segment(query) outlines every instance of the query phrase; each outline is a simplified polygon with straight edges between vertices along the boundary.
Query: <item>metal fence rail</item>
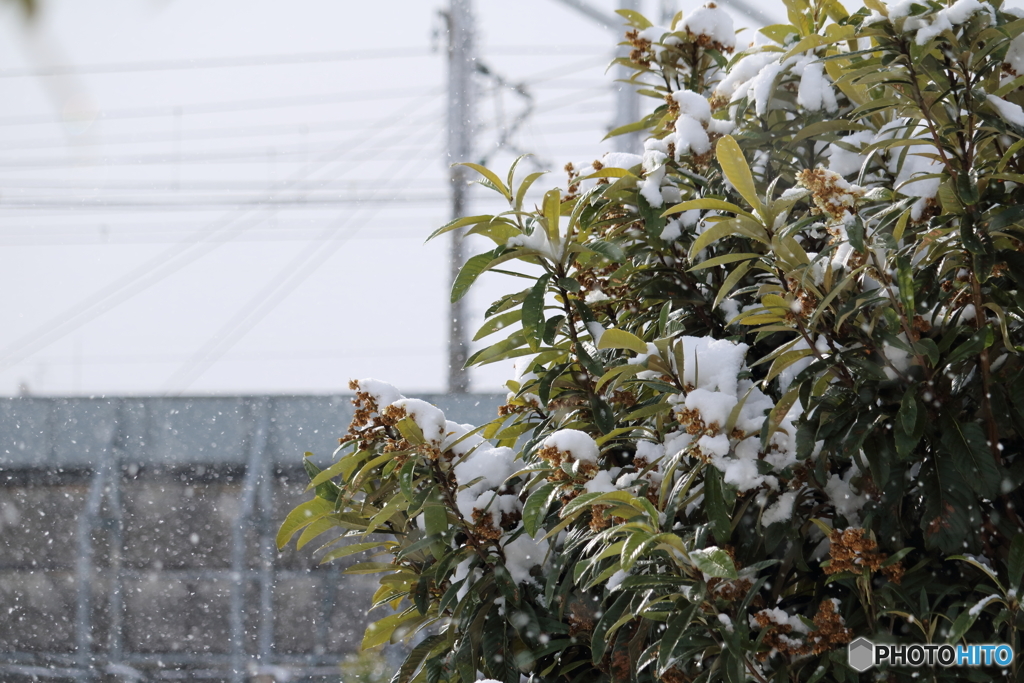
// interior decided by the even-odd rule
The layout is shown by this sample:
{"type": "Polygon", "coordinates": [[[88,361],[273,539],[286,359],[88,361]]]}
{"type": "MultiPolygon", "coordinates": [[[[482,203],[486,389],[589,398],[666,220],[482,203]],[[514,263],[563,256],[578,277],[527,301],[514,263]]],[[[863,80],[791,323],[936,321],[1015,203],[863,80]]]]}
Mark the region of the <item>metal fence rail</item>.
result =
{"type": "MultiPolygon", "coordinates": [[[[339,659],[356,647],[373,579],[343,575],[338,566],[318,567],[309,550],[276,552],[275,530],[289,507],[307,496],[300,460],[310,450],[325,465],[352,415],[348,397],[261,397],[216,398],[0,399],[0,609],[9,626],[0,625],[0,678],[5,681],[36,680],[98,681],[219,680],[232,683],[337,679],[339,659]]],[[[455,421],[481,423],[493,418],[501,395],[426,396],[455,421]]]]}

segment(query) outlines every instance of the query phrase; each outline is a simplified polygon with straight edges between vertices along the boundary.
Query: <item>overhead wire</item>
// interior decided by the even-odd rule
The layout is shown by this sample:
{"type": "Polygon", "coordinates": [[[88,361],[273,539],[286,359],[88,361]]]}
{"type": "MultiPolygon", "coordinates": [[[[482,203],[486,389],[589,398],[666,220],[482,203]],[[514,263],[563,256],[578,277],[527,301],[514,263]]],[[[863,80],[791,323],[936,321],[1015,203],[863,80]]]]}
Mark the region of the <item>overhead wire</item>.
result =
{"type": "MultiPolygon", "coordinates": [[[[399,99],[432,94],[440,95],[443,91],[442,86],[417,86],[417,87],[364,90],[270,98],[260,98],[224,101],[89,111],[80,112],[85,120],[91,113],[96,120],[130,119],[224,113],[231,112],[264,110],[321,104],[366,102],[399,99]]],[[[52,116],[37,115],[29,115],[0,117],[0,126],[39,125],[56,123],[62,121],[52,116]]]]}
{"type": "MultiPolygon", "coordinates": [[[[154,60],[139,62],[76,65],[72,64],[0,69],[0,79],[73,75],[112,74],[230,68],[255,66],[259,67],[370,60],[415,58],[438,53],[432,47],[389,48],[374,50],[361,49],[356,50],[286,54],[257,55],[234,57],[216,57],[182,60],[154,60]]],[[[517,56],[572,54],[598,51],[593,46],[577,45],[524,47],[516,46],[494,46],[487,48],[487,54],[517,56]]]]}
{"type": "MultiPolygon", "coordinates": [[[[383,207],[376,205],[362,216],[360,222],[342,233],[355,219],[359,212],[347,214],[323,231],[319,240],[309,243],[300,253],[295,256],[195,353],[193,357],[172,374],[165,384],[165,392],[180,394],[186,390],[286,298],[330,259],[351,237],[357,231],[377,214],[383,207]]],[[[392,165],[385,175],[392,176],[415,159],[406,159],[392,165]]],[[[410,180],[423,173],[424,167],[417,164],[410,173],[399,181],[410,180]]],[[[378,190],[378,195],[384,194],[384,190],[378,190]]]]}
{"type": "MultiPolygon", "coordinates": [[[[267,214],[252,216],[253,211],[260,208],[258,204],[228,214],[196,231],[186,239],[145,262],[128,273],[86,297],[0,350],[0,373],[121,303],[130,299],[194,261],[230,241],[230,239],[210,240],[214,236],[238,235],[246,229],[267,219],[267,214]]],[[[317,161],[309,163],[291,178],[296,181],[305,180],[314,173],[335,162],[339,156],[382,134],[414,112],[435,100],[436,96],[421,96],[410,110],[401,112],[384,121],[379,129],[368,136],[358,136],[346,144],[325,152],[317,161]]]]}

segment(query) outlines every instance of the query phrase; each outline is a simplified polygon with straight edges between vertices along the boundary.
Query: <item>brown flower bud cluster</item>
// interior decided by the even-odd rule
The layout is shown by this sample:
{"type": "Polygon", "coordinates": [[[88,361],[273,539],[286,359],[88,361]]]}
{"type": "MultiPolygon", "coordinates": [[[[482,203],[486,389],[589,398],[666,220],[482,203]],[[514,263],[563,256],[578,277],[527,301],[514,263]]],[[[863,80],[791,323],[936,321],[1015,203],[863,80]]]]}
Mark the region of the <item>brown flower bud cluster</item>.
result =
{"type": "Polygon", "coordinates": [[[758,661],[765,661],[776,652],[792,658],[804,657],[811,654],[818,655],[850,642],[852,638],[852,631],[846,627],[842,618],[836,609],[836,602],[830,598],[820,602],[813,620],[814,629],[805,634],[795,633],[791,623],[780,623],[774,610],[761,610],[753,616],[754,621],[766,632],[762,642],[768,649],[757,654],[758,661]]]}
{"type": "Polygon", "coordinates": [[[814,170],[806,169],[796,174],[799,185],[811,191],[814,204],[822,213],[826,214],[836,221],[841,221],[847,213],[852,214],[856,212],[856,201],[865,194],[864,189],[856,185],[849,184],[841,175],[823,168],[819,167],[814,170]]]}
{"type": "Polygon", "coordinates": [[[853,527],[842,531],[834,530],[830,536],[830,564],[824,568],[826,574],[832,575],[843,572],[858,574],[866,567],[873,573],[880,572],[895,583],[899,583],[904,572],[901,561],[886,566],[882,566],[889,557],[878,550],[877,544],[864,529],[853,527]]]}

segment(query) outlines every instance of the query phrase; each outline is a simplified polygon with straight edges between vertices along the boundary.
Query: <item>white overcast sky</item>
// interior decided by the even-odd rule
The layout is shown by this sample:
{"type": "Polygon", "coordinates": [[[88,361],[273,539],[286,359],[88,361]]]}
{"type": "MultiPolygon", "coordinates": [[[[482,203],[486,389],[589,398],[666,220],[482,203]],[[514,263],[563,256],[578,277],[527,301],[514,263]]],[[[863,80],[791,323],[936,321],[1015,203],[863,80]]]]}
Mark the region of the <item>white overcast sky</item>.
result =
{"type": "MultiPolygon", "coordinates": [[[[0,395],[120,395],[338,392],[351,377],[376,376],[409,391],[443,391],[446,379],[447,289],[446,241],[423,245],[424,237],[448,219],[444,121],[446,36],[438,14],[445,0],[399,0],[383,3],[325,0],[101,0],[46,0],[34,26],[26,26],[10,2],[0,8],[0,395]],[[43,77],[36,72],[70,64],[78,73],[43,77]]],[[[557,170],[547,184],[564,186],[563,164],[600,157],[613,115],[613,78],[604,72],[618,38],[556,0],[475,1],[479,58],[508,81],[527,85],[536,108],[512,142],[557,170]]],[[[482,81],[478,106],[480,152],[502,173],[516,153],[492,149],[496,133],[523,109],[523,98],[482,81]]],[[[475,330],[490,299],[518,284],[487,275],[469,298],[475,330]]],[[[474,391],[497,391],[510,371],[506,364],[472,372],[474,391]]],[[[501,209],[477,188],[470,213],[501,209]]],[[[655,20],[666,2],[647,0],[641,8],[655,20]]],[[[589,0],[609,14],[616,2],[589,0]]],[[[685,11],[702,3],[677,3],[685,11]]]]}

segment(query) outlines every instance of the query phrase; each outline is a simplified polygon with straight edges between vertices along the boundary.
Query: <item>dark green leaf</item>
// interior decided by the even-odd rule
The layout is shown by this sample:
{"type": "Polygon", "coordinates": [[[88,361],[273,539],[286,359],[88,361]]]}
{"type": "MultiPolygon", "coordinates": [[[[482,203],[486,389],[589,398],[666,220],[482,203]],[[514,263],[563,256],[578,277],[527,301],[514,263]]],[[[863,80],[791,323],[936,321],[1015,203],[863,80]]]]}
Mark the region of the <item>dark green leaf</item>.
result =
{"type": "Polygon", "coordinates": [[[583,245],[587,248],[597,253],[614,262],[621,262],[625,259],[625,255],[621,247],[616,244],[602,240],[593,240],[583,245]]]}
{"type": "Polygon", "coordinates": [[[552,503],[559,496],[559,482],[549,482],[532,492],[527,499],[523,509],[523,524],[527,534],[532,537],[536,534],[552,503]]]}
{"type": "Polygon", "coordinates": [[[730,514],[731,506],[726,503],[724,487],[721,472],[716,468],[710,465],[705,467],[704,494],[709,518],[717,542],[723,544],[728,543],[731,535],[731,523],[730,514]]]}
{"type": "Polygon", "coordinates": [[[538,349],[545,326],[544,301],[550,276],[545,274],[539,278],[526,297],[523,304],[522,315],[523,332],[531,348],[538,349]]]}
{"type": "Polygon", "coordinates": [[[473,256],[467,260],[457,276],[453,284],[450,299],[453,303],[461,299],[480,275],[486,271],[487,267],[494,258],[496,252],[487,252],[473,256]]]}
{"type": "Polygon", "coordinates": [[[1002,477],[981,425],[973,422],[961,423],[951,417],[942,425],[942,444],[965,482],[982,498],[994,499],[1000,492],[1002,477]]]}
{"type": "Polygon", "coordinates": [[[696,568],[713,577],[732,579],[737,578],[737,571],[734,563],[726,550],[716,547],[695,550],[690,553],[690,558],[696,568]]]}

